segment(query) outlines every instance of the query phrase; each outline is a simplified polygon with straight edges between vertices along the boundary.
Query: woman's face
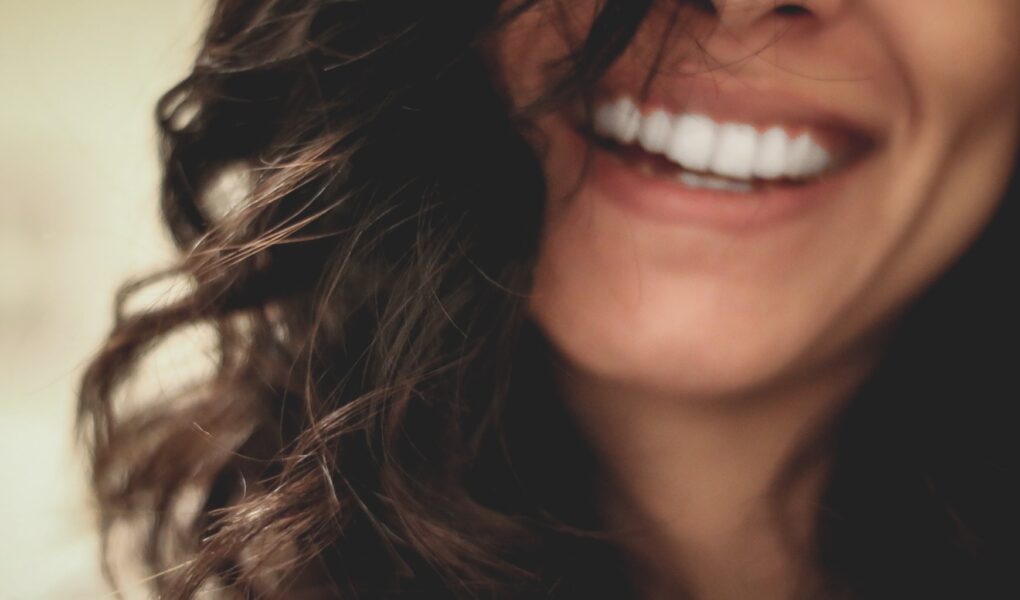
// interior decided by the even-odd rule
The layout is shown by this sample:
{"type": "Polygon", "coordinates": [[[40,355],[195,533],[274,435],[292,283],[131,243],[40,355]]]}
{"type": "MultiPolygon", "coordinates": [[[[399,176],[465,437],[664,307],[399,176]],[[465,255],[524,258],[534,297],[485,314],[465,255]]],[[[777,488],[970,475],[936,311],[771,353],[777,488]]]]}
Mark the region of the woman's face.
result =
{"type": "MultiPolygon", "coordinates": [[[[544,161],[550,191],[545,232],[529,310],[571,366],[602,380],[699,397],[735,394],[834,364],[874,345],[884,325],[971,243],[998,203],[1013,167],[1020,111],[1020,3],[1015,0],[819,0],[795,2],[802,10],[777,9],[775,0],[717,0],[717,15],[685,7],[670,31],[671,2],[660,3],[643,24],[634,42],[603,78],[595,110],[599,134],[622,142],[614,149],[599,149],[573,197],[586,146],[570,110],[543,117],[538,126],[549,140],[544,161]],[[641,86],[661,47],[659,69],[642,101],[641,86]],[[610,105],[622,96],[636,100],[640,115],[610,105]]],[[[554,10],[549,2],[529,12],[499,39],[497,60],[515,100],[524,103],[548,83],[546,64],[586,34],[596,3],[584,0],[554,10]]]]}

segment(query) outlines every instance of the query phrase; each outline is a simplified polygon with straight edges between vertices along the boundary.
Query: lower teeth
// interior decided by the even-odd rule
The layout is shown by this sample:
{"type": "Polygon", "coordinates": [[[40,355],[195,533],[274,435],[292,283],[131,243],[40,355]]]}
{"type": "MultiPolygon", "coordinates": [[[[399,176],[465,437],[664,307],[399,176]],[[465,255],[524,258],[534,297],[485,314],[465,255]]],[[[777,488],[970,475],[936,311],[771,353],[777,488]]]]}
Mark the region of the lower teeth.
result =
{"type": "MultiPolygon", "coordinates": [[[[692,188],[739,193],[751,193],[755,188],[751,182],[728,179],[711,175],[682,170],[677,174],[671,175],[685,185],[692,188]]],[[[661,176],[665,174],[660,172],[650,163],[643,161],[637,163],[638,170],[647,176],[661,176]]]]}
{"type": "Polygon", "coordinates": [[[747,193],[752,192],[754,188],[750,182],[736,181],[708,175],[703,175],[687,171],[683,171],[678,177],[679,181],[688,187],[732,192],[743,193],[747,193]]]}
{"type": "Polygon", "coordinates": [[[738,193],[752,193],[756,187],[752,182],[730,179],[705,173],[699,173],[682,169],[678,172],[659,169],[649,161],[639,161],[634,163],[638,170],[645,175],[652,177],[669,177],[674,178],[688,187],[699,189],[705,189],[738,193]]]}

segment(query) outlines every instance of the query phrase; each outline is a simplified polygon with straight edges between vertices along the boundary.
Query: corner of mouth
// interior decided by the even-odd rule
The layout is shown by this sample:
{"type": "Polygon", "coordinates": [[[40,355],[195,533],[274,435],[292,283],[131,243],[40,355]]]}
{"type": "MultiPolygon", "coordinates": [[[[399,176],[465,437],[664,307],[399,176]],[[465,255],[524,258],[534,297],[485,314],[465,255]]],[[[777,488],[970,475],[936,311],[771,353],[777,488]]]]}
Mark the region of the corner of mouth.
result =
{"type": "Polygon", "coordinates": [[[798,119],[796,110],[769,111],[770,107],[747,110],[742,122],[731,111],[726,119],[709,110],[682,112],[672,112],[660,105],[648,104],[639,105],[627,95],[604,95],[587,102],[574,102],[563,111],[566,123],[587,143],[644,166],[646,171],[667,172],[670,163],[684,173],[758,184],[783,182],[789,185],[824,177],[854,164],[873,152],[878,145],[878,138],[866,128],[856,126],[844,119],[816,110],[798,119]],[[698,126],[690,125],[689,121],[698,121],[698,126]]]}

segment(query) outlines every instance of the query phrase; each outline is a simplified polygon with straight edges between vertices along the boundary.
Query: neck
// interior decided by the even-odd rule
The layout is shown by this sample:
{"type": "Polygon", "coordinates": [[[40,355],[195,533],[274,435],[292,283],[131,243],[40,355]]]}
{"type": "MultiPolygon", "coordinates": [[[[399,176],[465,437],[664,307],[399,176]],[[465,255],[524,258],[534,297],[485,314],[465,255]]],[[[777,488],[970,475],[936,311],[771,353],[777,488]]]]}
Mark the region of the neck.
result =
{"type": "Polygon", "coordinates": [[[828,466],[824,456],[798,470],[796,479],[785,481],[786,469],[811,438],[829,422],[871,369],[874,361],[862,359],[779,386],[727,399],[697,399],[615,385],[564,367],[559,373],[559,382],[569,409],[594,448],[604,470],[600,507],[610,528],[618,534],[645,599],[693,597],[703,600],[755,597],[761,599],[792,597],[796,582],[811,576],[808,546],[817,504],[828,466]]]}

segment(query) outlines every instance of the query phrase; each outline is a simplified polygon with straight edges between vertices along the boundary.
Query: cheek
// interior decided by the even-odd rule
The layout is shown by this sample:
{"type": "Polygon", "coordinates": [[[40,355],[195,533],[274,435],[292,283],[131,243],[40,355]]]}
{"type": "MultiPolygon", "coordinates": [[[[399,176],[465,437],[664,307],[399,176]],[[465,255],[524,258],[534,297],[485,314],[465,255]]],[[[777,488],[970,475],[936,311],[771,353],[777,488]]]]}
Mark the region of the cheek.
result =
{"type": "Polygon", "coordinates": [[[978,117],[998,117],[987,111],[1004,108],[1004,103],[1015,91],[1020,75],[1020,3],[1014,0],[901,0],[896,2],[873,0],[870,7],[876,23],[883,23],[886,39],[912,95],[917,117],[963,120],[978,117]]]}
{"type": "Polygon", "coordinates": [[[886,277],[887,287],[899,290],[886,295],[904,295],[938,272],[976,236],[1000,200],[1004,186],[1015,164],[1020,114],[1020,6],[1015,0],[904,0],[896,3],[877,0],[871,4],[877,21],[884,24],[889,47],[898,65],[900,76],[910,98],[909,122],[903,129],[899,145],[901,172],[922,173],[916,178],[927,180],[915,190],[903,189],[897,196],[919,196],[916,209],[911,209],[912,231],[886,277]]]}

